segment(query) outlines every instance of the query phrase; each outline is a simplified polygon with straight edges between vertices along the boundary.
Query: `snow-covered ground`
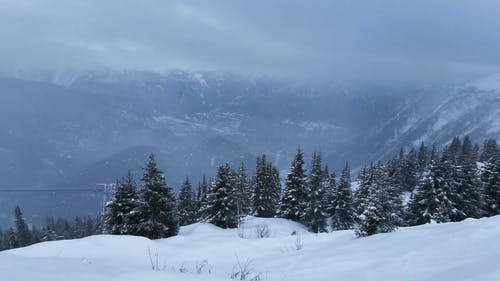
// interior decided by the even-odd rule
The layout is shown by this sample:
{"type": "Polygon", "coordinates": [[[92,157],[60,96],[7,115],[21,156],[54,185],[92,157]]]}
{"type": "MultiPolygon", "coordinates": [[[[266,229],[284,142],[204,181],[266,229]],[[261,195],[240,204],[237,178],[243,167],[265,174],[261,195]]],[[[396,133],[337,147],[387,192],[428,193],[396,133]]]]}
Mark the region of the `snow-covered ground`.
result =
{"type": "Polygon", "coordinates": [[[260,280],[298,281],[315,280],[373,280],[377,281],[428,280],[450,281],[465,280],[500,280],[500,268],[497,263],[500,252],[500,216],[477,220],[471,219],[458,223],[436,224],[407,228],[400,228],[396,232],[358,239],[351,230],[317,235],[309,233],[299,224],[280,219],[266,219],[248,218],[241,230],[223,230],[209,224],[195,224],[182,228],[180,235],[172,238],[154,241],[139,237],[102,235],[75,240],[48,242],[0,253],[0,281],[59,281],[82,281],[119,280],[124,281],[209,280],[230,280],[234,265],[239,261],[243,265],[248,259],[252,277],[260,273],[260,280]],[[267,225],[270,237],[259,239],[257,233],[267,232],[263,225],[267,225]],[[152,264],[159,267],[157,271],[152,269],[152,264]]]}

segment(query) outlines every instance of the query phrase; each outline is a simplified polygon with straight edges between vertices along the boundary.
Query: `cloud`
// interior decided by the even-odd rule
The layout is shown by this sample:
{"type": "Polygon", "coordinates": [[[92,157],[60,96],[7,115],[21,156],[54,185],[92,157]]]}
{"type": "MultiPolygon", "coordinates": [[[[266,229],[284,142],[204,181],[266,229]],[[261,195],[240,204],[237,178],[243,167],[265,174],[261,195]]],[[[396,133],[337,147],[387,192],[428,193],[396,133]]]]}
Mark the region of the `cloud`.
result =
{"type": "Polygon", "coordinates": [[[392,80],[425,82],[458,80],[462,78],[500,70],[500,27],[500,2],[496,1],[351,1],[332,1],[328,0],[308,1],[281,0],[269,1],[130,1],[126,0],[94,1],[57,1],[53,0],[15,1],[0,0],[0,58],[4,67],[46,68],[104,66],[120,68],[135,68],[161,70],[173,68],[234,71],[259,74],[284,75],[339,80],[392,80]]]}

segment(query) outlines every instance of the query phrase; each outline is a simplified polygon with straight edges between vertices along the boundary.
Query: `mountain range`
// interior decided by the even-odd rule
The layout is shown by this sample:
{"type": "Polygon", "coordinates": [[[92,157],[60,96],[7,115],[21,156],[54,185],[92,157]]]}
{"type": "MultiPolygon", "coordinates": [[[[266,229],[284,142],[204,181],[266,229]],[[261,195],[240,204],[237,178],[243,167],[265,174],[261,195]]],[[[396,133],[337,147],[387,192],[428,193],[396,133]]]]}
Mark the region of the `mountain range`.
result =
{"type": "MultiPolygon", "coordinates": [[[[229,162],[234,165],[245,164],[251,174],[257,153],[266,153],[284,175],[296,149],[300,147],[308,154],[320,150],[326,163],[337,171],[347,160],[355,170],[368,162],[387,158],[397,153],[399,149],[418,145],[423,141],[430,144],[443,145],[455,136],[469,134],[476,142],[488,138],[500,139],[500,75],[494,75],[459,85],[438,85],[419,88],[366,85],[348,86],[336,83],[312,83],[266,77],[252,77],[225,73],[174,71],[163,73],[140,71],[116,71],[99,70],[29,73],[20,71],[5,73],[0,80],[0,184],[3,189],[46,188],[64,189],[97,188],[98,183],[111,183],[131,169],[137,179],[149,153],[155,153],[169,183],[176,188],[187,175],[195,182],[204,174],[211,176],[219,164],[229,162]]],[[[87,195],[94,204],[87,204],[84,199],[77,209],[97,209],[100,204],[99,195],[87,195]]],[[[66,195],[49,195],[63,201],[68,202],[66,195]]],[[[19,199],[7,201],[6,205],[25,200],[18,196],[11,195],[19,199]]],[[[73,203],[67,203],[68,208],[74,208],[73,203]]]]}

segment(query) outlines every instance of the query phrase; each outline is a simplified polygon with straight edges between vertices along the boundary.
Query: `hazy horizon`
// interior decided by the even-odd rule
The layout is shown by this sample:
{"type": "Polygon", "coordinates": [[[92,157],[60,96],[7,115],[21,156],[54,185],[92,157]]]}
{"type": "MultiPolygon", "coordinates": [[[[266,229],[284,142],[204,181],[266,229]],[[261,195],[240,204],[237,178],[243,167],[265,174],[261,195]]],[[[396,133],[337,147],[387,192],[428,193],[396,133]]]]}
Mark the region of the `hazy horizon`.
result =
{"type": "Polygon", "coordinates": [[[218,71],[246,74],[336,81],[420,84],[461,82],[500,70],[500,58],[496,55],[500,45],[499,18],[495,12],[500,8],[500,3],[492,1],[457,2],[453,1],[423,1],[407,3],[396,1],[316,1],[312,3],[297,1],[256,1],[240,3],[219,1],[202,2],[186,1],[143,1],[139,2],[117,1],[82,1],[60,2],[50,0],[28,1],[2,1],[0,13],[0,38],[3,42],[0,51],[3,71],[11,69],[41,69],[88,68],[137,69],[162,72],[171,69],[218,71]]]}

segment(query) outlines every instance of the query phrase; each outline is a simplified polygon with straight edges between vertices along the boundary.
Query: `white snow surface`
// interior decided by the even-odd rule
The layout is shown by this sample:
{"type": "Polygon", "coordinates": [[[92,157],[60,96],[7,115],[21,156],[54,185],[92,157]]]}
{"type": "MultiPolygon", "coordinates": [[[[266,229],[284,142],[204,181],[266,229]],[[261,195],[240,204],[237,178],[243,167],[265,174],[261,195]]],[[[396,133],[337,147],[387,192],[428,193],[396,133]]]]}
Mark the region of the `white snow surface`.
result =
{"type": "Polygon", "coordinates": [[[254,236],[247,237],[236,229],[224,230],[209,224],[200,223],[183,227],[179,236],[153,241],[140,237],[100,235],[81,239],[40,243],[24,248],[0,252],[0,280],[5,281],[93,281],[110,280],[114,281],[219,280],[229,280],[237,255],[242,264],[249,258],[254,274],[262,273],[260,281],[275,280],[279,281],[334,280],[382,280],[386,281],[421,280],[455,281],[460,280],[500,280],[500,268],[497,263],[500,252],[500,216],[478,220],[470,219],[459,223],[433,224],[399,229],[395,232],[357,239],[352,231],[342,231],[320,234],[309,233],[299,224],[281,219],[247,218],[244,227],[249,235],[252,228],[265,224],[270,228],[270,237],[258,239],[254,236]],[[153,261],[158,254],[159,271],[152,270],[148,252],[149,247],[153,261]],[[202,273],[198,274],[195,269],[204,263],[202,273]],[[294,230],[297,234],[291,235],[294,230]]]}

